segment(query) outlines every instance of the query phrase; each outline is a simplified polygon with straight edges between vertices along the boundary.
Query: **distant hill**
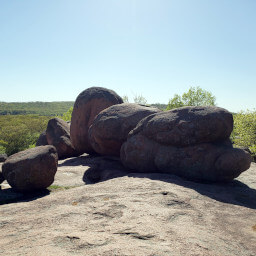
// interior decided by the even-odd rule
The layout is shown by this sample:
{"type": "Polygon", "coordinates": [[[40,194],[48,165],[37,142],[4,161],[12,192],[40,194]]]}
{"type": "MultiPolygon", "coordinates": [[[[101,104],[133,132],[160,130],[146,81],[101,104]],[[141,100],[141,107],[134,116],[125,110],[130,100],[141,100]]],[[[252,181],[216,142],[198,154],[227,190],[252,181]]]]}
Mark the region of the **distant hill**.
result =
{"type": "Polygon", "coordinates": [[[0,115],[20,115],[35,114],[45,116],[52,116],[61,115],[66,112],[68,111],[68,109],[74,105],[74,101],[63,101],[59,102],[9,102],[11,103],[4,102],[0,102],[0,115]]]}

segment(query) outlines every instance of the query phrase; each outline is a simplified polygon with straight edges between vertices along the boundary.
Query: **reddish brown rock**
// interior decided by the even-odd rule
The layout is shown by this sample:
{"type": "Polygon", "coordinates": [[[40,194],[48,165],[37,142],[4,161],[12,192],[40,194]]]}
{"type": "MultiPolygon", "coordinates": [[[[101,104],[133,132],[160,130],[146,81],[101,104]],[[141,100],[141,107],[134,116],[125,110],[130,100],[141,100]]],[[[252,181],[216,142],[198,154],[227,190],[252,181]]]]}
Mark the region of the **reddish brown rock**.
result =
{"type": "Polygon", "coordinates": [[[120,149],[122,145],[126,140],[129,132],[134,129],[138,122],[147,116],[156,113],[160,112],[160,110],[156,108],[148,107],[136,104],[128,103],[124,103],[122,104],[114,105],[102,111],[97,115],[89,129],[89,139],[90,143],[95,151],[100,154],[105,155],[109,155],[120,156],[120,149]]]}
{"type": "Polygon", "coordinates": [[[59,118],[54,118],[50,120],[49,120],[46,132],[47,143],[56,147],[57,152],[60,159],[76,156],[77,154],[71,142],[70,137],[70,124],[63,120],[59,118]]]}
{"type": "Polygon", "coordinates": [[[207,107],[187,107],[179,108],[168,111],[166,111],[152,115],[143,120],[132,132],[133,135],[139,133],[161,144],[177,146],[184,146],[201,143],[226,140],[230,135],[233,129],[233,115],[225,109],[213,106],[209,106],[207,107]]]}
{"type": "Polygon", "coordinates": [[[45,131],[41,133],[36,143],[36,146],[41,146],[48,145],[46,134],[46,131],[45,131]]]}
{"type": "Polygon", "coordinates": [[[47,146],[40,146],[23,151],[22,151],[11,156],[6,160],[2,167],[2,173],[4,177],[12,188],[19,191],[31,191],[40,189],[44,189],[51,185],[54,180],[54,176],[57,170],[57,166],[58,158],[57,152],[54,146],[49,145],[47,146]]]}
{"type": "Polygon", "coordinates": [[[75,102],[71,122],[71,128],[70,132],[71,136],[71,141],[75,148],[80,154],[85,153],[94,153],[93,149],[89,142],[88,133],[89,128],[93,121],[96,115],[103,110],[113,105],[123,103],[123,101],[121,97],[117,95],[114,91],[105,88],[99,87],[92,87],[85,90],[79,94],[75,102]]]}

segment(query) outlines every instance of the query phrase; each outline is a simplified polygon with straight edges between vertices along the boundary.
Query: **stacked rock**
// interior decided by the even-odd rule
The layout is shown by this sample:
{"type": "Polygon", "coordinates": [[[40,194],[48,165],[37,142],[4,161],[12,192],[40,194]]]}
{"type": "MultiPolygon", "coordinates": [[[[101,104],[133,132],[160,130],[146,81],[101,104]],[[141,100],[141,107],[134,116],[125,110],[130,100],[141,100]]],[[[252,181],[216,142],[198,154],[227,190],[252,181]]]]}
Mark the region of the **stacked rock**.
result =
{"type": "Polygon", "coordinates": [[[231,113],[224,109],[212,106],[205,107],[184,107],[160,113],[153,114],[143,119],[129,134],[128,139],[121,147],[121,161],[127,168],[142,172],[163,172],[173,174],[190,179],[200,181],[208,181],[212,182],[219,181],[228,181],[233,179],[250,167],[251,157],[249,153],[241,149],[233,148],[229,138],[233,128],[233,118],[231,113]]]}
{"type": "Polygon", "coordinates": [[[114,105],[102,111],[97,115],[89,129],[89,141],[93,148],[96,152],[103,155],[107,155],[120,156],[120,150],[122,145],[127,139],[128,135],[131,130],[135,128],[139,121],[148,116],[152,114],[160,112],[160,109],[129,103],[124,103],[122,104],[114,105]]]}

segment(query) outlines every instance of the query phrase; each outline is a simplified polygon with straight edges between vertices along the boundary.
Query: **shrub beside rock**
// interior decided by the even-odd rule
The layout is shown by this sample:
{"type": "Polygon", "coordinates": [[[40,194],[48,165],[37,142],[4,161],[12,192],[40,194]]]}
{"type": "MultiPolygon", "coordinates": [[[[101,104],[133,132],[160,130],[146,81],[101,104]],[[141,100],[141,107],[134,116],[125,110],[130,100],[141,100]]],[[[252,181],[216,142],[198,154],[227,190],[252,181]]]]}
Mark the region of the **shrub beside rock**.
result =
{"type": "Polygon", "coordinates": [[[129,132],[134,129],[140,120],[152,114],[162,111],[156,108],[148,107],[136,104],[128,103],[124,103],[122,104],[114,105],[102,111],[97,115],[89,129],[89,141],[95,151],[100,154],[105,155],[109,155],[120,156],[120,149],[122,145],[126,140],[129,132]]]}
{"type": "Polygon", "coordinates": [[[232,114],[221,108],[209,106],[210,107],[186,107],[160,113],[154,114],[143,119],[130,133],[126,142],[122,145],[121,152],[121,159],[123,163],[127,168],[136,170],[142,172],[164,172],[199,181],[208,181],[212,182],[219,181],[228,181],[233,179],[250,167],[251,157],[249,153],[241,149],[234,149],[228,139],[232,131],[233,123],[232,114]]]}
{"type": "Polygon", "coordinates": [[[40,146],[23,151],[22,151],[11,156],[6,160],[2,167],[2,173],[4,177],[12,188],[19,191],[31,191],[35,190],[44,189],[51,185],[53,183],[55,174],[57,170],[58,158],[57,152],[55,147],[50,145],[45,146],[40,146]]]}
{"type": "Polygon", "coordinates": [[[58,154],[58,157],[61,159],[69,157],[76,156],[77,154],[71,142],[70,137],[70,124],[63,120],[59,118],[54,118],[50,120],[49,121],[47,127],[46,134],[47,142],[49,145],[53,145],[56,149],[58,154]]]}
{"type": "Polygon", "coordinates": [[[94,119],[96,115],[103,110],[113,105],[123,103],[123,101],[121,97],[117,95],[114,91],[105,88],[99,87],[92,87],[85,90],[79,94],[75,102],[71,120],[71,130],[70,128],[71,141],[74,147],[78,152],[79,154],[86,153],[93,153],[95,152],[92,147],[89,141],[88,134],[88,130],[94,119]]]}

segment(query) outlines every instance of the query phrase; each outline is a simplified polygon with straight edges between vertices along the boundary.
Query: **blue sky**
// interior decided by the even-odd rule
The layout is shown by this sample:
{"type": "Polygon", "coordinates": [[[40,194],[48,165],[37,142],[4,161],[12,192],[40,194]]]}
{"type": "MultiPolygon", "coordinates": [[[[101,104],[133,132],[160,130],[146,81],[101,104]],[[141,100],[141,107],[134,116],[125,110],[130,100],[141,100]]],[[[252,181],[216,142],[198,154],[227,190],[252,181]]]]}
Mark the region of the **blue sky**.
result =
{"type": "Polygon", "coordinates": [[[0,101],[54,101],[75,100],[78,94],[85,89],[92,86],[101,86],[115,90],[120,96],[127,95],[132,102],[134,95],[143,95],[149,103],[166,103],[175,93],[182,94],[192,86],[198,86],[213,93],[216,97],[218,106],[226,108],[231,111],[236,111],[256,108],[256,0],[250,0],[60,0],[0,0],[0,101]]]}

